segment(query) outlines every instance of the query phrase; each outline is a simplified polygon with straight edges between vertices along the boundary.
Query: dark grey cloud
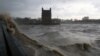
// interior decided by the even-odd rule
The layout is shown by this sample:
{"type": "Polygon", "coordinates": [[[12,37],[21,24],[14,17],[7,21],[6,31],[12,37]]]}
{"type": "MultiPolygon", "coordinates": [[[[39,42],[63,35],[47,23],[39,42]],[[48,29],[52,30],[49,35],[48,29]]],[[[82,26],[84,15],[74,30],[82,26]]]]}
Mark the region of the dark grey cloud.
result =
{"type": "Polygon", "coordinates": [[[14,16],[25,16],[23,15],[28,16],[33,13],[29,13],[29,12],[33,12],[34,15],[36,13],[37,15],[36,11],[41,4],[41,1],[39,0],[34,0],[36,1],[32,0],[0,0],[0,10],[1,12],[8,11],[14,16]],[[34,14],[34,12],[35,12],[35,13],[34,14]]]}
{"type": "Polygon", "coordinates": [[[36,0],[37,1],[27,0],[0,0],[0,6],[1,4],[0,8],[4,10],[14,11],[18,10],[17,11],[30,9],[31,7],[35,8],[41,4],[40,2],[36,0]]]}
{"type": "Polygon", "coordinates": [[[12,16],[27,17],[27,16],[30,17],[40,17],[41,15],[41,7],[45,7],[43,8],[47,9],[51,7],[52,9],[53,14],[52,12],[53,16],[54,17],[60,16],[58,17],[62,18],[72,18],[74,17],[79,18],[83,16],[87,16],[96,17],[98,18],[100,14],[100,8],[99,4],[100,6],[100,1],[98,0],[0,0],[0,12],[6,11],[10,12],[12,16]]]}

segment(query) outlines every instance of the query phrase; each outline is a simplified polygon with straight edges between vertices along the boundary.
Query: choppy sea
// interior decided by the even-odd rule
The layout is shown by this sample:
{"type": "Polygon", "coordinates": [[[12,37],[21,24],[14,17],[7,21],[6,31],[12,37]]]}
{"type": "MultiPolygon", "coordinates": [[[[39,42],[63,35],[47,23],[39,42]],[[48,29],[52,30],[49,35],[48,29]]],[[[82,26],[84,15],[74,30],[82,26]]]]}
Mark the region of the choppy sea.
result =
{"type": "Polygon", "coordinates": [[[64,56],[100,56],[100,24],[62,24],[60,25],[48,25],[50,26],[44,25],[19,25],[19,30],[28,36],[30,36],[28,37],[37,41],[41,44],[49,47],[53,49],[55,49],[62,53],[64,56]],[[80,47],[81,43],[83,45],[85,44],[87,45],[82,47],[81,45],[81,49],[80,47]]]}

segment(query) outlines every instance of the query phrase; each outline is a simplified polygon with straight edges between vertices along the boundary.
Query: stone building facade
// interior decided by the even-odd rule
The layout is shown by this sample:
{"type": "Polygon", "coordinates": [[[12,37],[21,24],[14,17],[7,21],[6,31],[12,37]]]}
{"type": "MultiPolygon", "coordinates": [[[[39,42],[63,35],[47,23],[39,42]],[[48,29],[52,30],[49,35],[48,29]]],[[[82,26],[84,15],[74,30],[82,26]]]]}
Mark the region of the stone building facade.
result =
{"type": "Polygon", "coordinates": [[[42,16],[41,14],[42,20],[42,24],[47,25],[52,24],[52,20],[51,16],[52,16],[51,12],[51,8],[48,10],[44,10],[42,7],[42,16]]]}

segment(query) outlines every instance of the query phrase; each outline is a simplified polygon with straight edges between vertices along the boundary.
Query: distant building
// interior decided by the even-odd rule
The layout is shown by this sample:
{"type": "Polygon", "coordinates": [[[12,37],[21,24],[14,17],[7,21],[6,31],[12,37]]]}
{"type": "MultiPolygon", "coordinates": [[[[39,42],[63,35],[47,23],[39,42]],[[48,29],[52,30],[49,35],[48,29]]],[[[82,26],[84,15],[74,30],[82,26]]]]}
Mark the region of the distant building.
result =
{"type": "Polygon", "coordinates": [[[81,19],[85,21],[89,20],[89,17],[88,16],[84,17],[81,19]]]}
{"type": "Polygon", "coordinates": [[[37,25],[41,25],[39,24],[46,25],[59,25],[61,21],[59,18],[56,18],[52,19],[52,15],[51,8],[48,10],[44,10],[42,7],[42,11],[41,15],[42,13],[41,18],[32,19],[27,17],[23,18],[16,18],[15,21],[19,24],[23,24],[27,25],[31,24],[32,26],[32,24],[37,25]]]}
{"type": "Polygon", "coordinates": [[[44,10],[42,7],[42,16],[41,14],[42,18],[42,24],[47,25],[45,24],[49,25],[47,24],[52,24],[51,13],[51,7],[50,10],[44,10]]]}

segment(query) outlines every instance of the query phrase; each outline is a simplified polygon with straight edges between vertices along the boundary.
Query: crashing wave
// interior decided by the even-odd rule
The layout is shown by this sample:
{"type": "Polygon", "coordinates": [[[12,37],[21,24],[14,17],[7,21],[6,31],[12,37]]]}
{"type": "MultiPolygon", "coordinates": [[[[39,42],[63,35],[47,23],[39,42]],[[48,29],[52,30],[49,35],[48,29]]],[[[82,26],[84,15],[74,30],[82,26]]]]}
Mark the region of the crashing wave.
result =
{"type": "MultiPolygon", "coordinates": [[[[0,20],[2,20],[6,22],[7,26],[7,30],[11,33],[12,33],[13,36],[16,37],[16,38],[20,43],[24,50],[27,54],[29,56],[64,56],[62,54],[56,51],[49,49],[51,48],[45,47],[45,46],[40,44],[35,40],[33,40],[28,37],[24,34],[19,31],[16,25],[10,16],[5,14],[1,14],[0,16],[0,20]]],[[[20,46],[19,47],[20,49],[20,46]]]]}
{"type": "MultiPolygon", "coordinates": [[[[32,37],[34,38],[30,37],[33,39],[31,39],[25,35],[21,33],[22,34],[21,37],[23,38],[19,38],[25,46],[24,48],[28,50],[28,52],[34,54],[33,56],[93,56],[99,54],[99,53],[94,54],[96,53],[94,52],[97,52],[97,47],[95,47],[96,39],[97,38],[92,38],[91,36],[91,38],[87,36],[80,34],[82,33],[78,33],[80,35],[77,35],[77,33],[64,32],[60,32],[55,30],[56,29],[50,29],[54,27],[48,28],[47,26],[45,30],[44,28],[45,31],[38,31],[41,32],[46,32],[41,34],[37,33],[39,35],[37,39],[37,37],[32,37]]],[[[39,28],[40,29],[42,26],[39,28]]],[[[44,25],[43,27],[45,27],[44,25]]]]}
{"type": "MultiPolygon", "coordinates": [[[[40,44],[44,46],[45,46],[51,50],[61,54],[63,54],[63,56],[92,56],[100,54],[95,52],[98,52],[99,49],[98,48],[96,45],[96,37],[92,36],[90,36],[87,34],[85,34],[81,32],[82,33],[78,32],[79,33],[75,32],[74,33],[69,31],[71,30],[66,28],[68,27],[63,26],[65,27],[60,27],[60,28],[57,26],[35,26],[37,27],[33,26],[35,27],[28,30],[30,31],[31,30],[33,34],[28,34],[31,32],[27,32],[29,33],[27,34],[30,38],[34,40],[34,39],[40,44]],[[35,33],[37,37],[34,37],[35,33]]],[[[44,53],[43,51],[42,54],[44,53]]]]}

